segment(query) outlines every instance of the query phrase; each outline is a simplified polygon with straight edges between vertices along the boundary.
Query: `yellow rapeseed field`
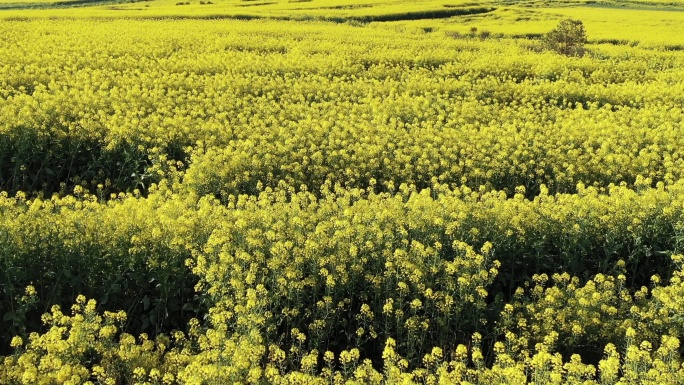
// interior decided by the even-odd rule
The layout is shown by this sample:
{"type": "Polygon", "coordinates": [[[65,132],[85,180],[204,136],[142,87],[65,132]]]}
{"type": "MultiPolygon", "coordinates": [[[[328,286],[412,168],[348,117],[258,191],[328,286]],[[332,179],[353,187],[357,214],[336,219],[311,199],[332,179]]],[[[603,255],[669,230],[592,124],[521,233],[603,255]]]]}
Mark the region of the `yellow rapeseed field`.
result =
{"type": "Polygon", "coordinates": [[[684,332],[684,3],[677,1],[587,1],[305,0],[109,1],[0,0],[0,384],[165,384],[684,384],[681,340],[684,332]],[[580,21],[588,39],[566,56],[553,49],[547,33],[569,18],[580,21]]]}

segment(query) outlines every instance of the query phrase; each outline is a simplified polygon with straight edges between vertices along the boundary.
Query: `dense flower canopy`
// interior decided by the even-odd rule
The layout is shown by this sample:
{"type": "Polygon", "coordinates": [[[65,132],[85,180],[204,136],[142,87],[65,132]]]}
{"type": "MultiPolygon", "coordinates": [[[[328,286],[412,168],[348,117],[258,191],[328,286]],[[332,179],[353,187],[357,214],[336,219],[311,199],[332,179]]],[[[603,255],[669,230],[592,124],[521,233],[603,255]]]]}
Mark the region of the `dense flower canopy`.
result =
{"type": "MultiPolygon", "coordinates": [[[[351,20],[278,20],[115,18],[84,17],[1,21],[0,70],[0,244],[1,384],[369,384],[394,383],[674,384],[684,382],[680,342],[684,332],[684,179],[684,52],[670,43],[629,44],[589,41],[581,58],[545,49],[543,41],[477,30],[469,34],[425,27],[424,21],[368,23],[378,10],[332,9],[335,17],[357,16],[351,20]]],[[[439,3],[439,10],[459,7],[439,3]]]]}

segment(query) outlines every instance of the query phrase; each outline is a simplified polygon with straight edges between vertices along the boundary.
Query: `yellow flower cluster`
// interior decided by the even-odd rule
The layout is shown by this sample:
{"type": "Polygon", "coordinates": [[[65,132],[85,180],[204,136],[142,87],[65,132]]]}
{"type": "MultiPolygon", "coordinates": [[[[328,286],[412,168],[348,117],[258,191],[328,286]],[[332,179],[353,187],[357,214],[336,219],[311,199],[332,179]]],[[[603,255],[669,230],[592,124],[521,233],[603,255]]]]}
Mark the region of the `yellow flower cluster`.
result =
{"type": "Polygon", "coordinates": [[[42,319],[48,330],[44,334],[31,333],[25,345],[20,337],[14,338],[13,345],[17,350],[13,356],[6,357],[0,370],[0,382],[4,384],[105,384],[112,385],[120,383],[163,384],[173,383],[174,378],[173,374],[165,375],[164,361],[182,363],[176,353],[166,352],[171,342],[166,336],[159,336],[156,341],[150,341],[143,333],[138,339],[128,334],[120,333],[120,325],[124,324],[127,317],[125,312],[121,311],[117,313],[105,312],[103,316],[97,313],[95,300],[88,300],[83,296],[78,296],[72,308],[72,316],[64,314],[58,306],[53,306],[51,312],[43,315],[42,319]],[[148,370],[151,382],[136,381],[141,378],[147,379],[148,370]]]}
{"type": "MultiPolygon", "coordinates": [[[[181,333],[160,334],[154,344],[143,335],[137,339],[118,328],[125,316],[97,316],[95,303],[78,296],[72,317],[64,316],[57,307],[43,320],[51,327],[45,334],[10,338],[18,352],[5,361],[7,377],[20,382],[19,373],[35,373],[36,378],[58,376],[56,369],[31,369],[47,355],[73,367],[63,381],[82,383],[91,377],[124,376],[132,382],[227,383],[239,382],[396,381],[475,381],[479,378],[499,378],[500,383],[516,381],[534,371],[538,383],[573,378],[597,378],[609,369],[595,370],[598,362],[605,367],[631,365],[632,373],[678,362],[677,339],[684,330],[681,256],[674,256],[670,263],[649,261],[645,254],[633,254],[634,262],[620,262],[587,280],[564,273],[534,275],[529,286],[506,270],[532,274],[535,266],[522,270],[506,254],[545,253],[552,260],[536,267],[543,270],[555,262],[568,272],[594,259],[581,253],[618,243],[662,235],[661,228],[684,217],[684,190],[677,184],[666,188],[643,188],[638,193],[626,187],[612,187],[609,195],[580,186],[580,194],[540,195],[533,201],[440,186],[419,192],[401,185],[397,194],[323,188],[323,199],[309,193],[265,189],[258,197],[243,195],[223,207],[214,199],[186,199],[162,186],[145,200],[131,195],[100,204],[90,196],[45,200],[2,197],[3,224],[11,247],[20,252],[42,244],[23,245],[19,239],[42,239],[59,224],[66,230],[64,250],[80,250],[86,239],[94,250],[109,248],[111,259],[123,241],[129,255],[146,255],[149,274],[183,274],[186,264],[199,279],[196,289],[210,302],[206,321],[176,325],[189,331],[188,338],[181,333]],[[648,277],[651,287],[635,290],[636,264],[675,269],[671,278],[648,277]],[[487,349],[462,346],[477,331],[486,332],[487,349]],[[602,356],[603,348],[625,346],[626,337],[635,341],[623,355],[602,356]],[[522,284],[508,301],[495,289],[509,282],[522,284]],[[116,358],[134,364],[88,364],[116,358]],[[543,242],[547,236],[559,237],[551,246],[543,242]],[[75,222],[89,230],[79,234],[75,222]],[[574,353],[595,364],[585,365],[574,353]],[[384,358],[382,368],[372,359],[384,358]],[[481,244],[478,252],[470,244],[481,244]],[[600,220],[609,215],[614,221],[600,220]]],[[[39,286],[21,291],[25,301],[55,287],[43,287],[47,274],[39,286]]],[[[150,316],[148,309],[132,310],[133,317],[150,316]]],[[[666,373],[656,368],[653,375],[679,375],[676,369],[666,373]]],[[[96,270],[89,279],[98,286],[96,270]]],[[[618,369],[616,376],[623,376],[629,369],[618,369]]],[[[617,250],[601,255],[609,259],[617,250]]]]}
{"type": "Polygon", "coordinates": [[[633,186],[639,177],[671,184],[682,176],[681,96],[682,52],[660,52],[630,46],[579,59],[529,51],[522,42],[455,40],[441,34],[403,33],[391,28],[366,28],[318,23],[117,20],[105,22],[83,19],[2,23],[0,32],[11,44],[0,46],[0,79],[0,188],[11,191],[69,192],[77,184],[93,192],[146,191],[163,177],[154,165],[162,157],[185,165],[192,162],[185,176],[186,187],[202,195],[210,193],[227,199],[230,194],[256,193],[259,181],[274,188],[280,180],[315,191],[326,181],[348,187],[368,187],[374,179],[381,190],[390,182],[428,188],[433,177],[442,183],[501,189],[511,194],[516,186],[525,185],[530,196],[546,185],[551,192],[574,192],[578,182],[603,186],[624,181],[633,186]]]}
{"type": "MultiPolygon", "coordinates": [[[[577,353],[566,359],[554,349],[559,334],[552,332],[530,350],[520,350],[508,331],[505,342],[496,342],[493,347],[493,363],[485,366],[481,334],[474,333],[468,346],[460,344],[447,354],[442,348],[435,347],[423,356],[420,367],[410,370],[408,361],[397,352],[397,342],[392,338],[387,338],[382,353],[382,367],[376,367],[368,358],[361,362],[359,349],[344,350],[337,355],[330,351],[321,354],[316,350],[301,354],[292,348],[288,354],[273,344],[266,350],[260,336],[252,332],[237,339],[226,335],[223,327],[198,332],[196,319],[190,322],[191,336],[176,331],[172,337],[160,336],[153,342],[143,334],[137,340],[131,335],[119,332],[115,324],[121,324],[126,318],[125,313],[105,313],[103,318],[95,312],[95,302],[80,296],[72,308],[73,316],[64,315],[57,306],[42,318],[50,330],[42,334],[33,333],[25,347],[19,337],[14,345],[17,351],[0,365],[0,380],[4,384],[126,384],[145,385],[248,383],[301,384],[476,384],[480,383],[505,384],[677,384],[684,380],[684,373],[679,356],[680,339],[665,334],[655,343],[637,339],[635,329],[628,327],[620,338],[625,347],[619,351],[613,343],[607,343],[597,365],[585,364],[577,353]],[[287,360],[298,355],[301,367],[284,371],[287,360]],[[315,373],[320,359],[324,364],[320,373],[315,373]]],[[[301,334],[297,339],[306,340],[301,334]]]]}

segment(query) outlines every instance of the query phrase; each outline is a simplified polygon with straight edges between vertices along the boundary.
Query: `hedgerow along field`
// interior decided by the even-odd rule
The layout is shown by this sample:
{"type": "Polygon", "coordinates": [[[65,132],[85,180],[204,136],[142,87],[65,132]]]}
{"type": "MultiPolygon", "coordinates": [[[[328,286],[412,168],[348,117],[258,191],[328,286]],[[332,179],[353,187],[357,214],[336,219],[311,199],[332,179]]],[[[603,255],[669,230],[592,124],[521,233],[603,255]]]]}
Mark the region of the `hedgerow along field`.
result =
{"type": "Polygon", "coordinates": [[[323,1],[217,1],[190,4],[158,0],[134,3],[2,2],[0,60],[0,313],[2,317],[0,384],[394,384],[398,383],[583,384],[675,384],[684,382],[680,340],[684,329],[684,209],[683,152],[684,58],[680,3],[499,3],[323,1]],[[548,48],[545,36],[567,18],[582,20],[589,41],[568,57],[548,48]]]}

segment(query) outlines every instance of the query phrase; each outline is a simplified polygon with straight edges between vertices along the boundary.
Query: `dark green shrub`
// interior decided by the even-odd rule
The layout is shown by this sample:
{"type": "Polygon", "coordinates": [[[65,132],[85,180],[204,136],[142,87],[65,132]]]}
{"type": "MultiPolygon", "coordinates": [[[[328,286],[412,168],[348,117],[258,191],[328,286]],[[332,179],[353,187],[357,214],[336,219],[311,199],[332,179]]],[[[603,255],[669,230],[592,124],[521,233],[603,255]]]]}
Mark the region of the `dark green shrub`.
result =
{"type": "Polygon", "coordinates": [[[580,20],[567,19],[561,21],[558,26],[543,37],[544,42],[547,48],[563,55],[570,56],[583,56],[585,51],[584,46],[587,42],[586,32],[583,24],[580,20]]]}

